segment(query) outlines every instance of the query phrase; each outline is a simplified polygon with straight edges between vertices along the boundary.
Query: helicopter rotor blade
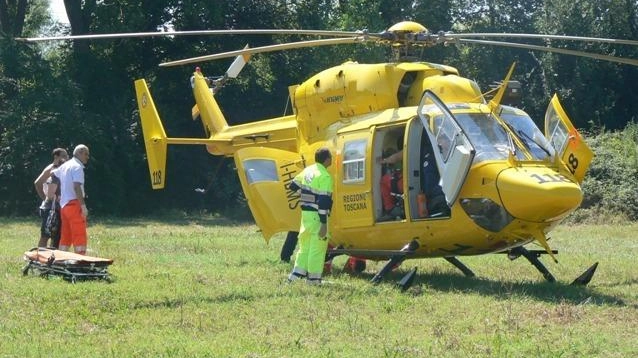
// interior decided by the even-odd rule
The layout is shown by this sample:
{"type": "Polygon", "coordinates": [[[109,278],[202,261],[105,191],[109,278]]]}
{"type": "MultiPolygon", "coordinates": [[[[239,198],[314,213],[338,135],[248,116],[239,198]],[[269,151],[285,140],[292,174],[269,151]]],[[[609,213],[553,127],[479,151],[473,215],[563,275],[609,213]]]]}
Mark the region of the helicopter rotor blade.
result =
{"type": "Polygon", "coordinates": [[[107,39],[130,38],[158,37],[171,36],[197,36],[220,35],[309,35],[320,36],[343,37],[361,36],[365,34],[365,31],[340,31],[318,30],[273,29],[233,29],[229,30],[208,30],[186,31],[169,31],[147,32],[128,33],[106,34],[95,34],[85,35],[63,36],[40,37],[30,38],[16,38],[17,41],[30,42],[53,41],[76,40],[107,39]]]}
{"type": "Polygon", "coordinates": [[[366,41],[364,36],[357,36],[355,37],[347,38],[327,39],[293,42],[245,49],[203,56],[161,63],[159,67],[168,67],[194,63],[244,55],[250,55],[260,53],[310,47],[332,45],[345,44],[349,44],[366,41]]]}
{"type": "MultiPolygon", "coordinates": [[[[238,55],[235,59],[231,64],[227,70],[225,76],[229,78],[236,78],[245,65],[247,64],[252,54],[248,53],[246,54],[238,55]]],[[[249,45],[245,45],[244,50],[249,49],[249,45]]]]}
{"type": "Polygon", "coordinates": [[[473,40],[460,38],[456,38],[451,42],[455,42],[467,44],[476,44],[497,46],[518,48],[564,54],[601,60],[638,66],[638,60],[593,53],[544,46],[516,43],[484,40],[473,40]]]}
{"type": "Polygon", "coordinates": [[[513,33],[445,33],[441,35],[445,38],[516,38],[541,39],[556,40],[575,41],[588,42],[609,43],[614,44],[638,46],[638,41],[632,40],[607,38],[585,37],[576,36],[556,35],[535,34],[513,33]]]}

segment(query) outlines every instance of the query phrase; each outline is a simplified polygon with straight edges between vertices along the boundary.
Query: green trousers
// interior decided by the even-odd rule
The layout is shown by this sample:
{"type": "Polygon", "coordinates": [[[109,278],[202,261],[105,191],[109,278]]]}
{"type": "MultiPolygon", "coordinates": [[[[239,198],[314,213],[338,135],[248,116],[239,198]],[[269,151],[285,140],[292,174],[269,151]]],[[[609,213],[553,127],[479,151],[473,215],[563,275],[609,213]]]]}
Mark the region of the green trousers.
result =
{"type": "Polygon", "coordinates": [[[300,230],[298,235],[299,241],[299,249],[296,256],[295,265],[295,271],[300,272],[308,272],[308,279],[314,279],[321,278],[323,270],[326,252],[328,244],[328,240],[319,237],[319,232],[321,224],[318,213],[311,211],[302,211],[300,230]]]}

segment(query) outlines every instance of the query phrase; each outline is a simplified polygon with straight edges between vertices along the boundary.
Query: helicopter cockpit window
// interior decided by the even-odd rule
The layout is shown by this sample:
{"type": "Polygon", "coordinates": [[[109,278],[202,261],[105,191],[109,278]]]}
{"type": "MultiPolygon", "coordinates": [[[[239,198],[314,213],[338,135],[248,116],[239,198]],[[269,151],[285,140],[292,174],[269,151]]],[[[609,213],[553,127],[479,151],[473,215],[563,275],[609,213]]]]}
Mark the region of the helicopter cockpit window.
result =
{"type": "Polygon", "coordinates": [[[474,159],[474,163],[490,160],[494,160],[507,159],[511,149],[510,140],[506,131],[496,120],[489,115],[482,113],[456,113],[455,115],[460,125],[469,138],[470,142],[474,145],[476,152],[474,159]]]}
{"type": "Polygon", "coordinates": [[[451,152],[454,147],[453,143],[455,139],[454,132],[455,134],[455,129],[451,121],[444,120],[444,116],[438,116],[434,118],[434,132],[436,140],[444,162],[447,162],[451,152]]]}
{"type": "Polygon", "coordinates": [[[546,134],[550,139],[551,145],[554,149],[560,153],[562,153],[565,145],[566,145],[568,136],[569,135],[568,130],[562,123],[560,118],[553,107],[550,106],[546,113],[545,121],[547,126],[546,134]]]}
{"type": "Polygon", "coordinates": [[[541,160],[554,155],[554,151],[552,147],[540,130],[529,116],[524,113],[518,113],[512,110],[505,108],[499,116],[508,124],[509,124],[520,139],[527,148],[532,156],[532,160],[541,160]]]}
{"type": "Polygon", "coordinates": [[[344,183],[350,183],[363,182],[365,179],[365,164],[367,140],[353,140],[355,141],[346,142],[344,146],[343,165],[343,171],[344,175],[343,180],[344,183]]]}
{"type": "Polygon", "coordinates": [[[271,160],[261,159],[251,159],[243,161],[243,164],[248,184],[271,181],[277,182],[279,180],[278,178],[275,161],[271,160]]]}

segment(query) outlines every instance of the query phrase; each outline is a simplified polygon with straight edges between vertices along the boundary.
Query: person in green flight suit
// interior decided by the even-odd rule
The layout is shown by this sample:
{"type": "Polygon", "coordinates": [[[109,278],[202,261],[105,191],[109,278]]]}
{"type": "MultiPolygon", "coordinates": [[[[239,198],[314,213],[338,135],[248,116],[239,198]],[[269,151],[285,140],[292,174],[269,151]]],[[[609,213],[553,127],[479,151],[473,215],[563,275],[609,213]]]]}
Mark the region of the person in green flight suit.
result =
{"type": "Polygon", "coordinates": [[[332,163],[332,156],[328,148],[323,147],[316,150],[315,155],[315,164],[308,166],[294,178],[290,185],[292,191],[301,191],[300,201],[302,213],[299,234],[299,249],[297,253],[294,267],[288,278],[290,282],[303,278],[307,279],[308,284],[321,284],[321,280],[328,241],[327,221],[332,205],[333,179],[327,170],[332,163]]]}

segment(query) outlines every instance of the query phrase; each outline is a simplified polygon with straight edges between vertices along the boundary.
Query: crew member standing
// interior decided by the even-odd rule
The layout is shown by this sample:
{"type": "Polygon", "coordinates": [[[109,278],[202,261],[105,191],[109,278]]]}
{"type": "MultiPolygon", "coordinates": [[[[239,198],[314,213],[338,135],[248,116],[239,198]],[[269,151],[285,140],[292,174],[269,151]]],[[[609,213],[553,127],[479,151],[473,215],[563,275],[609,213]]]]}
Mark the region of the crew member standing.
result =
{"type": "Polygon", "coordinates": [[[37,192],[42,201],[39,210],[41,220],[41,235],[39,240],[38,247],[47,247],[47,242],[50,237],[51,241],[51,247],[57,248],[59,243],[60,237],[59,229],[54,232],[51,232],[50,228],[47,228],[47,220],[49,217],[51,210],[60,210],[59,203],[59,198],[55,192],[55,187],[51,193],[49,191],[49,185],[51,182],[51,172],[65,162],[68,158],[68,154],[66,150],[62,148],[55,148],[52,153],[53,158],[53,162],[43,169],[43,170],[33,183],[37,192]]]}
{"type": "Polygon", "coordinates": [[[60,245],[60,250],[68,251],[69,247],[73,245],[75,253],[86,255],[87,243],[86,219],[88,214],[88,210],[85,203],[84,184],[84,165],[89,161],[89,148],[85,145],[81,144],[76,146],[73,152],[73,158],[52,172],[53,183],[59,185],[61,195],[60,200],[62,223],[60,245]]]}
{"type": "Polygon", "coordinates": [[[302,213],[299,234],[299,249],[296,256],[295,265],[288,279],[292,281],[306,277],[309,284],[321,284],[321,280],[328,241],[327,221],[332,205],[333,179],[326,169],[332,164],[332,156],[328,148],[320,148],[315,153],[315,163],[306,168],[294,178],[290,185],[292,191],[301,190],[300,201],[302,213]]]}

